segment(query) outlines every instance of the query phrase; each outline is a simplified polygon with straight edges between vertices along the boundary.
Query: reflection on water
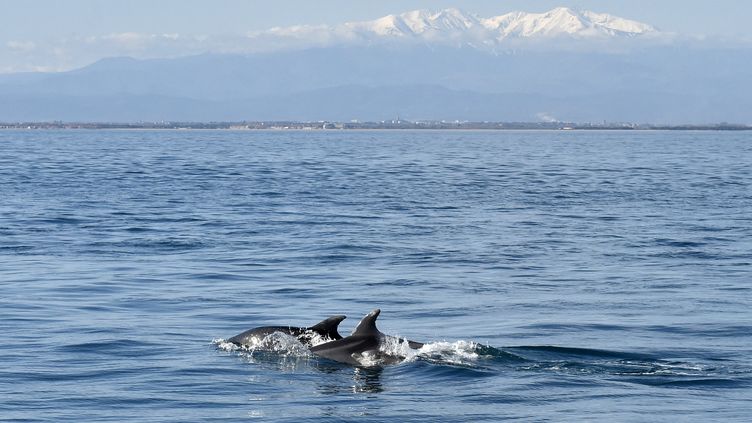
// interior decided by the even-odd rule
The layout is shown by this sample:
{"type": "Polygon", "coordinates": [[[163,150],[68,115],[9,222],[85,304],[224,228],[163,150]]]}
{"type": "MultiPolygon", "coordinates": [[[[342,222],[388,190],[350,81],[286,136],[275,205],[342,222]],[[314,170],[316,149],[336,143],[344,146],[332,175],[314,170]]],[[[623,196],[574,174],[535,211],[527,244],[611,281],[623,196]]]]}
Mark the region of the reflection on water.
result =
{"type": "Polygon", "coordinates": [[[381,381],[381,377],[384,370],[382,367],[354,367],[337,363],[326,363],[320,362],[315,367],[319,372],[330,375],[329,377],[320,379],[320,383],[316,385],[316,391],[325,395],[339,395],[349,393],[379,393],[383,391],[383,386],[381,381]]]}
{"type": "Polygon", "coordinates": [[[355,368],[353,374],[354,385],[352,386],[353,392],[360,393],[378,393],[383,391],[383,388],[381,380],[381,376],[383,372],[383,368],[379,367],[369,367],[367,368],[355,368]]]}

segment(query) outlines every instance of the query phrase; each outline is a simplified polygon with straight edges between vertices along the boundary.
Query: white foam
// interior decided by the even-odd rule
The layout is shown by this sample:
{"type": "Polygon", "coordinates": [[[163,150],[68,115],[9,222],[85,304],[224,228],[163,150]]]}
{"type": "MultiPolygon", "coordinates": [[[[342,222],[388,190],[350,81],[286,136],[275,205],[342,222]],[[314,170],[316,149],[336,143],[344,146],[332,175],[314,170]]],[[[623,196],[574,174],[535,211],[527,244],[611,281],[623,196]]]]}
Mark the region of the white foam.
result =
{"type": "Polygon", "coordinates": [[[332,341],[332,339],[328,337],[324,336],[312,331],[308,331],[307,333],[310,337],[310,342],[312,347],[315,346],[330,342],[332,341]]]}
{"type": "Polygon", "coordinates": [[[212,344],[216,345],[219,349],[229,352],[232,352],[237,350],[241,347],[239,347],[233,343],[221,338],[216,338],[212,340],[212,344]]]}
{"type": "Polygon", "coordinates": [[[437,342],[425,344],[419,349],[410,348],[409,343],[403,338],[389,336],[381,344],[378,352],[374,354],[362,354],[353,357],[364,366],[372,366],[388,364],[395,364],[401,362],[412,362],[421,359],[436,363],[459,365],[474,365],[480,356],[477,352],[477,344],[469,341],[437,342]]]}
{"type": "Polygon", "coordinates": [[[258,351],[269,352],[273,352],[282,356],[310,356],[308,348],[304,345],[295,337],[279,332],[275,332],[263,337],[255,337],[246,338],[244,346],[239,346],[233,343],[223,339],[216,339],[212,341],[220,349],[230,352],[239,351],[250,354],[258,351]]]}
{"type": "Polygon", "coordinates": [[[361,354],[353,354],[353,358],[355,358],[362,366],[366,367],[370,367],[377,366],[383,364],[384,358],[380,353],[365,352],[361,354]]]}
{"type": "Polygon", "coordinates": [[[385,338],[384,342],[380,346],[379,351],[385,354],[393,356],[404,357],[408,359],[415,356],[417,350],[411,349],[407,341],[403,338],[389,336],[385,338]]]}
{"type": "Polygon", "coordinates": [[[423,358],[443,363],[465,365],[476,364],[480,356],[477,352],[477,348],[478,344],[470,341],[459,340],[461,341],[449,342],[443,341],[426,344],[417,351],[417,356],[423,358]]]}

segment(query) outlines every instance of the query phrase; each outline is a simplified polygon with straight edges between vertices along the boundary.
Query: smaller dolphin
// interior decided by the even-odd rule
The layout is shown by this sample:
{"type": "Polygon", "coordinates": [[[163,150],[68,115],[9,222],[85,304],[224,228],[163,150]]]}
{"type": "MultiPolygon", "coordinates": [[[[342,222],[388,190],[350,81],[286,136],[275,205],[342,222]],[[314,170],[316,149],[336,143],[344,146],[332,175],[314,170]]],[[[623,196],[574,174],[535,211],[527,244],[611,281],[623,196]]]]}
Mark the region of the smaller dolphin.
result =
{"type": "Polygon", "coordinates": [[[358,366],[363,364],[357,359],[364,354],[371,354],[377,357],[383,362],[398,362],[404,360],[404,357],[387,355],[380,351],[380,347],[386,342],[390,340],[394,340],[400,342],[407,342],[410,348],[415,349],[421,348],[423,344],[419,342],[412,341],[402,338],[397,338],[384,334],[377,329],[375,322],[380,313],[380,309],[375,309],[363,318],[350,336],[337,340],[311,347],[310,351],[319,356],[339,362],[358,366]]]}
{"type": "Polygon", "coordinates": [[[270,335],[276,332],[283,333],[295,337],[303,344],[310,347],[314,336],[317,335],[333,340],[338,340],[343,338],[338,332],[338,325],[347,317],[343,315],[335,315],[324,320],[313,326],[307,328],[288,326],[269,326],[250,329],[228,339],[228,341],[239,346],[251,346],[255,344],[254,339],[261,340],[270,335]]]}

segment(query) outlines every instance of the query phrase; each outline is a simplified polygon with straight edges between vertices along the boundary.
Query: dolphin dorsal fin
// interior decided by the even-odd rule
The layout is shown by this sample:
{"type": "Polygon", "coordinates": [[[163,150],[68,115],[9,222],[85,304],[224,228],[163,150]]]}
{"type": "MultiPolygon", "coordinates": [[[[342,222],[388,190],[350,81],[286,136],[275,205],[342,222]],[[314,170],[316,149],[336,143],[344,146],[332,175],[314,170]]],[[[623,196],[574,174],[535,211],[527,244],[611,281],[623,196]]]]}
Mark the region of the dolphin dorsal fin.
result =
{"type": "Polygon", "coordinates": [[[380,313],[380,309],[375,309],[364,317],[352,333],[352,336],[363,335],[374,335],[379,333],[377,328],[375,322],[380,313]]]}
{"type": "Polygon", "coordinates": [[[315,325],[308,328],[308,329],[317,333],[328,337],[335,340],[343,338],[338,332],[338,325],[347,317],[343,315],[336,315],[328,318],[322,321],[315,325]]]}

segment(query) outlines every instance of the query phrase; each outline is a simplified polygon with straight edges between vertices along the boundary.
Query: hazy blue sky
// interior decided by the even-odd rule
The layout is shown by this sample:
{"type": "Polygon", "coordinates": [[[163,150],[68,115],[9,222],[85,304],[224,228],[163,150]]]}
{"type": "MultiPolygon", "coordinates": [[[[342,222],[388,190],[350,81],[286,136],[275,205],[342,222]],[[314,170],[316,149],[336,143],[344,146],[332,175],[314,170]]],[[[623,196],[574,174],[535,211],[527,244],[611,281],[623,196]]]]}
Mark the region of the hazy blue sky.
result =
{"type": "Polygon", "coordinates": [[[649,23],[667,31],[709,34],[752,35],[752,25],[748,24],[752,16],[752,2],[748,0],[518,0],[362,0],[286,0],[264,1],[242,0],[140,0],[117,1],[96,0],[0,0],[0,13],[3,17],[0,32],[2,39],[34,38],[72,34],[95,35],[116,32],[152,32],[207,33],[242,32],[292,24],[338,23],[342,21],[372,19],[382,15],[420,8],[436,8],[455,7],[485,16],[497,15],[516,10],[539,12],[562,6],[604,12],[649,23]]]}
{"type": "MultiPolygon", "coordinates": [[[[603,12],[651,24],[664,31],[692,35],[720,35],[734,39],[752,39],[752,1],[746,0],[526,0],[381,0],[377,1],[337,0],[286,0],[264,1],[240,0],[144,0],[113,1],[100,0],[0,0],[0,72],[71,69],[106,55],[111,47],[101,41],[107,37],[128,34],[129,38],[115,41],[131,43],[131,50],[112,50],[112,55],[137,55],[134,34],[159,34],[163,36],[211,36],[216,45],[219,36],[228,35],[226,43],[231,45],[233,36],[276,26],[303,24],[332,24],[356,20],[370,20],[388,14],[422,8],[435,9],[454,7],[486,17],[517,10],[541,12],[560,6],[603,12]]],[[[154,49],[150,55],[169,54],[168,49],[154,49]]]]}

